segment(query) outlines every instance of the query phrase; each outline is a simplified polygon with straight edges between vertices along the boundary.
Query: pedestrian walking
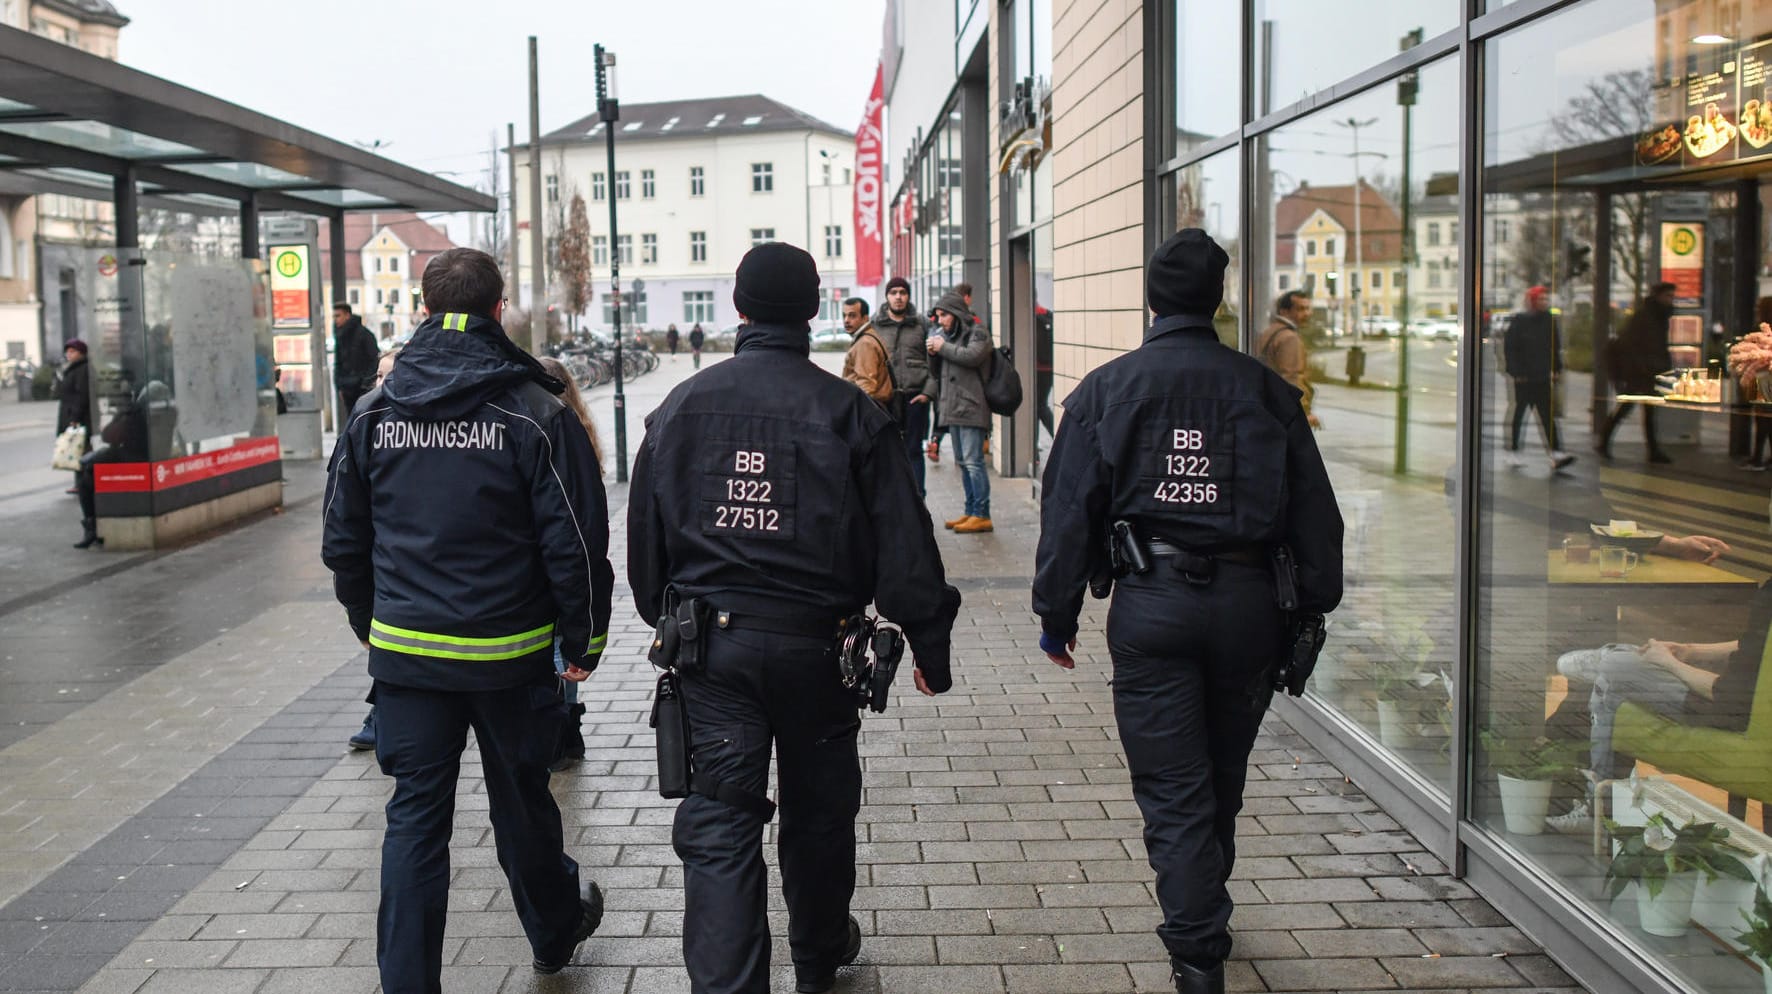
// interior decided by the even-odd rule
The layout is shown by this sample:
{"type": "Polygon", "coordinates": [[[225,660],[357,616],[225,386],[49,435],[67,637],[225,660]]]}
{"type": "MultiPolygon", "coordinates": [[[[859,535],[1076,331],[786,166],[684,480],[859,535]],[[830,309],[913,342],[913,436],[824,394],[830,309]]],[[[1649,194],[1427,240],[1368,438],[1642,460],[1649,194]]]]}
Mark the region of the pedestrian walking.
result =
{"type": "Polygon", "coordinates": [[[373,387],[380,350],[374,335],[366,329],[349,304],[341,302],[334,304],[334,384],[341,398],[341,406],[335,424],[346,423],[362,396],[373,387]]]}
{"type": "MultiPolygon", "coordinates": [[[[569,708],[568,720],[549,772],[560,772],[584,760],[587,751],[582,732],[582,721],[587,709],[579,699],[579,682],[564,680],[562,684],[565,700],[569,708]]],[[[594,422],[572,375],[559,359],[551,357],[540,357],[538,361],[546,372],[566,386],[560,398],[581,425],[589,439],[597,476],[603,477],[602,450],[594,422]]],[[[563,639],[557,636],[554,643],[554,664],[556,672],[564,676],[571,665],[565,657],[563,639]]]]}
{"type": "Polygon", "coordinates": [[[841,311],[843,326],[852,336],[852,343],[846,355],[842,378],[853,383],[897,422],[902,419],[894,386],[890,359],[886,346],[874,329],[869,317],[867,301],[857,298],[851,298],[842,302],[841,311]]]}
{"type": "Polygon", "coordinates": [[[901,424],[904,447],[910,462],[919,495],[926,493],[924,444],[930,433],[929,361],[926,348],[928,325],[911,305],[909,282],[902,277],[893,277],[886,285],[885,306],[873,316],[872,324],[887,349],[898,395],[904,412],[901,424]]]}
{"type": "MultiPolygon", "coordinates": [[[[87,427],[87,441],[81,456],[92,451],[91,415],[92,389],[88,346],[82,339],[74,338],[64,344],[64,363],[55,385],[58,407],[56,434],[58,438],[72,426],[87,427]]],[[[97,536],[95,511],[82,499],[82,539],[73,546],[78,549],[86,549],[103,541],[97,536]]],[[[81,473],[90,474],[90,467],[83,462],[82,468],[76,471],[74,492],[81,495],[81,473]]]]}
{"type": "Polygon", "coordinates": [[[1119,562],[1106,629],[1116,715],[1164,920],[1157,931],[1169,954],[1178,993],[1222,994],[1230,939],[1230,879],[1247,762],[1273,691],[1272,671],[1292,646],[1278,596],[1277,549],[1286,548],[1297,569],[1283,571],[1302,612],[1324,614],[1338,605],[1342,589],[1342,519],[1297,391],[1255,359],[1219,344],[1212,318],[1221,303],[1228,255],[1200,229],[1185,229],[1161,244],[1147,266],[1147,298],[1155,317],[1140,347],[1090,372],[1067,400],[1044,476],[1033,607],[1042,624],[1041,647],[1054,663],[1071,669],[1083,595],[1115,537],[1119,562]]]}
{"type": "Polygon", "coordinates": [[[668,326],[666,334],[666,343],[670,354],[673,358],[677,355],[680,339],[680,335],[676,325],[673,323],[668,326]]]}
{"type": "Polygon", "coordinates": [[[586,432],[558,396],[565,387],[507,338],[502,328],[504,282],[495,259],[474,249],[451,249],[432,258],[420,281],[428,316],[402,352],[383,386],[371,393],[339,434],[325,492],[323,557],[352,630],[367,648],[378,722],[375,750],[380,768],[396,782],[386,810],[376,954],[386,994],[438,993],[450,886],[449,849],[458,773],[469,727],[480,751],[498,855],[539,974],[557,973],[602,920],[602,894],[564,851],[560,813],[548,788],[548,770],[569,714],[551,658],[556,634],[569,664],[565,680],[586,680],[605,646],[612,591],[605,494],[586,432]]]}
{"type": "Polygon", "coordinates": [[[1321,428],[1320,420],[1313,412],[1314,391],[1309,380],[1308,349],[1302,335],[1302,328],[1312,315],[1312,306],[1308,294],[1301,290],[1292,290],[1284,293],[1277,299],[1273,318],[1256,340],[1255,355],[1301,393],[1301,405],[1312,428],[1321,428]]]}
{"type": "Polygon", "coordinates": [[[946,527],[961,535],[992,532],[989,476],[985,463],[984,447],[992,417],[985,398],[984,371],[994,350],[988,327],[972,321],[972,314],[958,291],[950,291],[937,301],[934,311],[942,333],[928,338],[926,347],[932,359],[940,359],[938,374],[931,378],[928,392],[935,403],[936,416],[953,437],[956,464],[961,471],[965,502],[963,515],[946,523],[946,527]]]}
{"type": "MultiPolygon", "coordinates": [[[[1654,285],[1635,310],[1618,337],[1608,343],[1606,354],[1609,375],[1618,393],[1624,395],[1652,396],[1656,393],[1656,376],[1670,369],[1669,330],[1677,287],[1673,283],[1661,282],[1654,285]]],[[[1665,465],[1673,461],[1660,446],[1656,434],[1655,409],[1653,404],[1621,400],[1605,421],[1595,448],[1604,460],[1612,459],[1610,444],[1614,433],[1632,406],[1641,407],[1648,461],[1665,465]]]]}
{"type": "Polygon", "coordinates": [[[1562,450],[1555,409],[1555,389],[1564,369],[1559,325],[1549,308],[1549,290],[1543,286],[1533,286],[1525,294],[1525,309],[1509,318],[1503,341],[1503,364],[1512,384],[1509,436],[1506,447],[1511,460],[1518,466],[1521,434],[1527,409],[1533,410],[1538,417],[1553,470],[1559,470],[1574,462],[1576,458],[1562,450]]]}
{"type": "Polygon", "coordinates": [[[674,817],[673,844],[685,867],[684,959],[695,994],[766,994],[770,988],[770,944],[762,834],[776,807],[767,797],[772,745],[777,757],[781,824],[777,838],[797,992],[819,994],[834,987],[836,970],[860,953],[861,927],[848,913],[856,878],[855,822],[861,797],[856,694],[841,683],[835,651],[841,633],[862,629],[861,611],[871,602],[909,638],[917,690],[930,696],[950,689],[949,639],[961,595],[947,584],[929,517],[917,497],[900,438],[888,418],[857,390],[810,362],[810,321],[820,307],[818,270],[807,252],[780,242],[752,248],[737,268],[734,302],[742,318],[734,358],[680,384],[649,418],[633,474],[629,515],[629,575],[641,616],[683,640],[673,659],[688,724],[692,782],[674,817]]]}
{"type": "Polygon", "coordinates": [[[700,369],[702,353],[705,341],[705,334],[699,321],[692,327],[689,337],[689,342],[692,353],[692,368],[700,369]]]}

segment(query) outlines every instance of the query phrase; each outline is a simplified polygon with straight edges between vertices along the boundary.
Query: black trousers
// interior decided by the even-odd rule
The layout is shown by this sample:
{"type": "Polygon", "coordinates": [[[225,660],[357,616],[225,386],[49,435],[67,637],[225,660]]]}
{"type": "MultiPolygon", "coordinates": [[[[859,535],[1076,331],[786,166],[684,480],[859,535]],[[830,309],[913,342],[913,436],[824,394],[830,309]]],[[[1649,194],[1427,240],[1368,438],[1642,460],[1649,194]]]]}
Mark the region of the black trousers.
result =
{"type": "Polygon", "coordinates": [[[910,460],[920,496],[926,496],[926,456],[924,446],[929,437],[931,403],[910,403],[906,400],[903,432],[907,455],[910,460]]]}
{"type": "Polygon", "coordinates": [[[1553,411],[1553,385],[1552,381],[1521,380],[1515,379],[1513,383],[1513,389],[1508,447],[1509,451],[1516,451],[1520,448],[1522,427],[1528,408],[1536,413],[1541,424],[1548,449],[1554,451],[1562,449],[1557,423],[1553,411]]]}
{"type": "Polygon", "coordinates": [[[1642,412],[1644,435],[1648,451],[1652,456],[1661,452],[1656,434],[1655,417],[1655,406],[1650,404],[1640,404],[1633,402],[1620,402],[1603,424],[1598,447],[1603,451],[1609,451],[1612,436],[1632,408],[1637,406],[1642,412]]]}
{"type": "MultiPolygon", "coordinates": [[[[797,975],[803,980],[830,974],[846,945],[849,907],[855,884],[855,820],[860,807],[861,781],[857,742],[860,720],[852,698],[841,689],[833,647],[828,641],[736,631],[711,634],[703,672],[683,675],[682,689],[691,731],[692,762],[697,773],[757,795],[767,794],[771,748],[776,751],[779,789],[778,857],[789,920],[789,943],[797,975]]],[[[684,958],[694,994],[766,994],[770,989],[770,936],[767,918],[767,870],[762,851],[763,817],[693,793],[677,807],[672,841],[685,870],[684,958]]]]}
{"type": "Polygon", "coordinates": [[[536,957],[555,962],[569,955],[580,919],[577,864],[564,853],[560,812],[548,788],[548,770],[568,716],[557,679],[544,683],[492,692],[454,692],[403,687],[377,681],[372,696],[378,719],[376,754],[382,770],[397,781],[387,808],[377,929],[377,955],[384,994],[438,994],[451,875],[449,853],[460,759],[471,726],[480,750],[499,863],[509,881],[515,909],[536,957]]]}
{"type": "Polygon", "coordinates": [[[343,427],[343,422],[347,422],[357,403],[367,391],[359,387],[341,387],[339,391],[341,396],[342,404],[340,416],[337,420],[341,431],[343,427]]]}
{"type": "Polygon", "coordinates": [[[1159,558],[1150,573],[1117,582],[1106,627],[1112,663],[1115,714],[1136,800],[1145,821],[1144,838],[1164,921],[1156,931],[1173,959],[1202,963],[1227,959],[1231,950],[1229,923],[1233,908],[1227,885],[1235,858],[1236,817],[1241,809],[1248,760],[1272,695],[1266,671],[1277,660],[1283,639],[1272,579],[1266,570],[1221,562],[1209,584],[1193,585],[1159,558]]]}

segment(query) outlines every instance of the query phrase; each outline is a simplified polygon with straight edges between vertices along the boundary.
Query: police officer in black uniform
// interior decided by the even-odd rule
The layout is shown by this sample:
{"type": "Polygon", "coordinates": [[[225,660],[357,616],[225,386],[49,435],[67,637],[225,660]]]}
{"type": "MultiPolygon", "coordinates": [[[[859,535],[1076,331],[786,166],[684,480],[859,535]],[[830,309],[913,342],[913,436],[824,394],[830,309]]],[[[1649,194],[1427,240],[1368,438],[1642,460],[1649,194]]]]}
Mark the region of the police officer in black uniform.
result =
{"type": "Polygon", "coordinates": [[[565,387],[507,339],[501,326],[503,282],[496,260],[472,249],[453,249],[430,261],[421,280],[428,315],[381,386],[367,394],[338,438],[325,497],[323,555],[353,631],[368,649],[379,728],[374,748],[381,768],[397,782],[386,810],[377,945],[383,991],[438,993],[450,885],[449,847],[460,758],[471,726],[480,751],[498,855],[540,974],[557,973],[602,920],[602,897],[563,850],[561,815],[548,788],[548,770],[569,714],[553,664],[554,638],[560,638],[570,680],[584,681],[604,648],[613,590],[605,493],[588,437],[574,414],[557,398],[565,387]]]}
{"type": "Polygon", "coordinates": [[[890,419],[860,390],[810,362],[809,320],[819,311],[819,278],[813,259],[798,247],[772,242],[752,249],[738,266],[734,300],[743,322],[734,356],[679,385],[649,418],[633,475],[629,515],[629,571],[638,609],[649,624],[694,602],[707,606],[696,664],[681,669],[695,781],[676,812],[673,841],[685,868],[684,954],[696,994],[767,994],[770,954],[762,833],[773,809],[766,796],[772,743],[777,753],[780,814],[778,845],[798,992],[831,990],[837,967],[857,958],[860,928],[848,914],[856,876],[855,822],[861,794],[856,696],[842,688],[834,646],[846,620],[873,602],[883,617],[902,627],[915,657],[916,689],[930,696],[950,689],[949,639],[961,597],[945,578],[929,515],[920,500],[901,439],[890,419]]]}
{"type": "Polygon", "coordinates": [[[1342,519],[1296,390],[1255,359],[1219,344],[1212,320],[1222,301],[1227,254],[1200,229],[1187,229],[1170,238],[1153,255],[1147,271],[1147,300],[1156,317],[1140,347],[1089,373],[1068,399],[1044,476],[1034,609],[1043,622],[1042,647],[1057,664],[1071,668],[1084,589],[1100,569],[1116,523],[1145,572],[1120,571],[1107,622],[1116,714],[1164,918],[1157,932],[1168,948],[1179,993],[1216,994],[1223,991],[1223,963],[1231,951],[1229,879],[1247,762],[1273,691],[1271,671],[1290,642],[1276,596],[1275,550],[1286,547],[1295,563],[1298,610],[1326,614],[1342,593],[1342,519]]]}

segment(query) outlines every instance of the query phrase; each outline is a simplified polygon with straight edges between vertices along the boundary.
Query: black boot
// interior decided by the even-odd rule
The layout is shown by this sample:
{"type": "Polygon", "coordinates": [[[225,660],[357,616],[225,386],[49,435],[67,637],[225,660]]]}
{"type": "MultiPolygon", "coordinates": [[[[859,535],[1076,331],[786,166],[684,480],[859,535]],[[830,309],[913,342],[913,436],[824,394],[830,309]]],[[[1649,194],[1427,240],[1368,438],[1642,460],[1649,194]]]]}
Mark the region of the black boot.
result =
{"type": "Polygon", "coordinates": [[[1225,994],[1223,962],[1214,963],[1207,969],[1187,961],[1179,960],[1172,960],[1172,975],[1176,985],[1177,994],[1225,994]]]}
{"type": "Polygon", "coordinates": [[[554,762],[549,767],[549,772],[559,772],[577,764],[584,759],[586,750],[582,734],[581,720],[586,711],[584,704],[572,704],[570,708],[569,722],[562,735],[554,762]]]}
{"type": "Polygon", "coordinates": [[[83,536],[81,541],[74,544],[73,548],[86,549],[96,544],[102,546],[104,542],[103,538],[97,535],[95,518],[85,518],[82,520],[83,536]]]}
{"type": "Polygon", "coordinates": [[[862,942],[862,937],[859,922],[851,915],[847,924],[847,935],[845,947],[836,964],[828,973],[803,973],[796,967],[796,994],[826,994],[834,988],[836,983],[835,967],[851,965],[858,958],[862,942]]]}

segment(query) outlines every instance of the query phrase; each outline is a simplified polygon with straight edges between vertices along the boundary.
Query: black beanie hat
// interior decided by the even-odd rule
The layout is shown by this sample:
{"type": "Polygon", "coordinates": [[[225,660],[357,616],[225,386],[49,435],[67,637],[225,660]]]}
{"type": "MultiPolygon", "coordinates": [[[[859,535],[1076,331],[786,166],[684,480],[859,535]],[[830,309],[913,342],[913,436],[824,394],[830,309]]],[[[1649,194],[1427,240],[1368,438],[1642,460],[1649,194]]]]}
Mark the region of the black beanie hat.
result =
{"type": "Polygon", "coordinates": [[[820,306],[820,278],[813,258],[800,248],[782,242],[769,242],[754,247],[745,255],[737,269],[733,300],[740,314],[756,322],[779,324],[805,324],[818,314],[820,306]]]}
{"type": "Polygon", "coordinates": [[[1210,317],[1216,313],[1224,297],[1224,275],[1229,263],[1229,257],[1223,248],[1201,229],[1189,228],[1174,234],[1155,250],[1147,266],[1147,299],[1150,309],[1159,317],[1180,315],[1210,317]]]}
{"type": "Polygon", "coordinates": [[[885,286],[884,292],[889,293],[894,289],[902,289],[909,293],[911,288],[906,278],[899,276],[895,276],[888,281],[885,286]]]}

